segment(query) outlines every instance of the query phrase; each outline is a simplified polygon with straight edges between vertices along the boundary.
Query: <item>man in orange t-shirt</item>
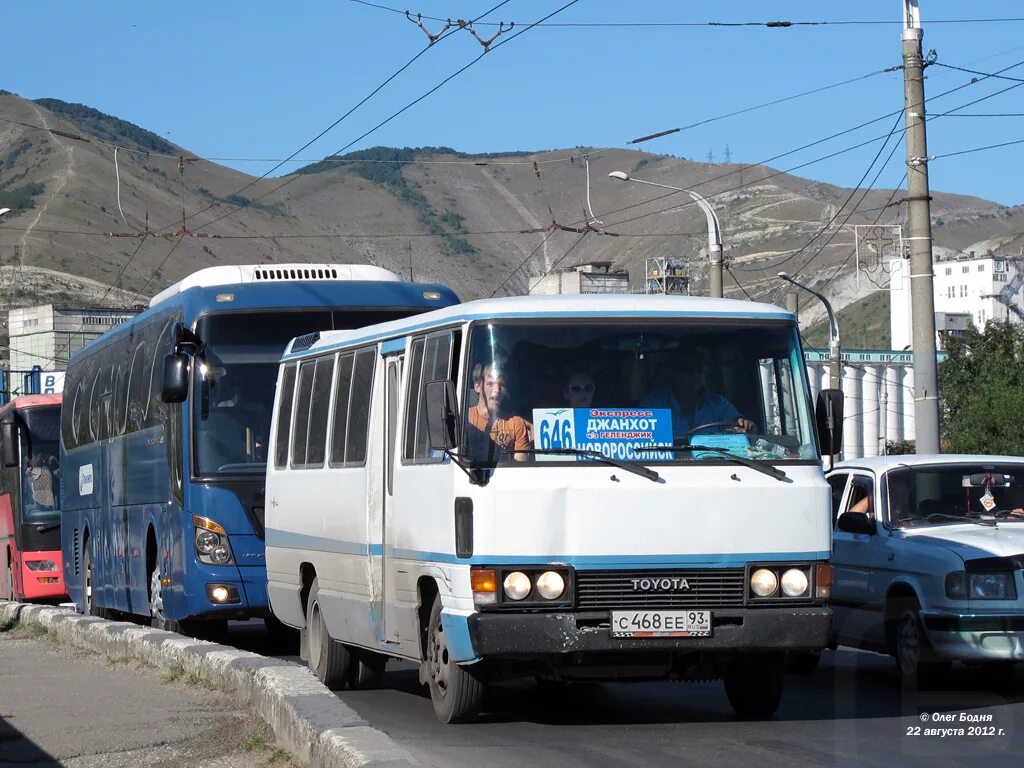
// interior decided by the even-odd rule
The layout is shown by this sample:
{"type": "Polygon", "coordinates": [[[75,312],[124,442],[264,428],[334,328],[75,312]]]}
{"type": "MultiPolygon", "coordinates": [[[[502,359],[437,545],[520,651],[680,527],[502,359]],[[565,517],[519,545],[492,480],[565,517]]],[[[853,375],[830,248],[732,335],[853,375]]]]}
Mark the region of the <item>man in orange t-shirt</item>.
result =
{"type": "MultiPolygon", "coordinates": [[[[528,461],[529,454],[521,452],[532,448],[528,423],[520,416],[503,414],[503,407],[508,392],[504,376],[494,362],[488,364],[475,366],[473,372],[473,386],[478,398],[476,405],[470,408],[468,420],[470,427],[489,437],[489,443],[486,457],[478,456],[473,458],[499,459],[501,451],[515,452],[511,454],[516,461],[528,461]]],[[[478,442],[471,439],[470,444],[478,442]]]]}

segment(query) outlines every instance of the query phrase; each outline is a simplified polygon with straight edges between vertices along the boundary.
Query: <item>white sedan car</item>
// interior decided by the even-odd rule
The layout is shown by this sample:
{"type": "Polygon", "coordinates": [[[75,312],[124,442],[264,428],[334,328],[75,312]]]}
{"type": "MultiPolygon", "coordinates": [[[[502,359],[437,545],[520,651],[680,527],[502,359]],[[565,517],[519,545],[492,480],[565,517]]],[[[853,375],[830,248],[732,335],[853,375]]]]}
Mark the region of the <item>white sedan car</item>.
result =
{"type": "Polygon", "coordinates": [[[833,611],[832,643],[894,655],[901,675],[909,685],[926,685],[947,671],[952,661],[989,664],[1011,664],[1024,659],[1024,457],[965,455],[879,456],[837,463],[827,478],[832,488],[834,581],[829,602],[833,611]]]}

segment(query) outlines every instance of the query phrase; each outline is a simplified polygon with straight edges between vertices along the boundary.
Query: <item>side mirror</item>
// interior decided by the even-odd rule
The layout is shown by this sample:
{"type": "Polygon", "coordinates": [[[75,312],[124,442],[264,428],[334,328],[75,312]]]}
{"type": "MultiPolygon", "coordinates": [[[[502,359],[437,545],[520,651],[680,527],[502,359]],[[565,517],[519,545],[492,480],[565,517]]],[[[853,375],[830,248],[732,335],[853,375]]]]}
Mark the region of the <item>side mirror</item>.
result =
{"type": "Polygon", "coordinates": [[[185,401],[188,393],[188,377],[189,357],[182,352],[167,354],[164,358],[163,377],[161,397],[164,403],[179,403],[185,401]]]}
{"type": "Polygon", "coordinates": [[[850,533],[859,534],[875,534],[877,531],[875,520],[873,516],[865,513],[847,511],[838,518],[837,526],[839,530],[850,533]]]}
{"type": "Polygon", "coordinates": [[[425,390],[425,402],[428,436],[430,447],[437,450],[452,450],[458,445],[458,425],[457,414],[458,408],[454,383],[450,380],[427,382],[425,390]]]}
{"type": "Polygon", "coordinates": [[[823,455],[831,456],[841,453],[843,430],[843,407],[844,403],[842,390],[836,389],[824,389],[819,392],[815,411],[817,434],[823,455]]]}
{"type": "Polygon", "coordinates": [[[17,467],[19,463],[18,450],[18,431],[17,426],[13,420],[0,424],[0,452],[2,452],[2,460],[4,468],[10,468],[17,467]]]}

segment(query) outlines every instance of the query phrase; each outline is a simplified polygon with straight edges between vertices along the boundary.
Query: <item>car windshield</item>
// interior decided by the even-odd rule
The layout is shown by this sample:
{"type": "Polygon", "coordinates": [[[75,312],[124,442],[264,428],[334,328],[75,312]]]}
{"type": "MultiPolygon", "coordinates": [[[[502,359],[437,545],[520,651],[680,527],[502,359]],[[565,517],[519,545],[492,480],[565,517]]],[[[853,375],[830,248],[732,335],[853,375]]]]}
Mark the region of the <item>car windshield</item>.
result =
{"type": "Polygon", "coordinates": [[[597,451],[610,458],[647,464],[729,460],[729,455],[775,462],[818,458],[797,336],[790,325],[740,322],[725,324],[679,320],[646,323],[641,321],[491,322],[474,324],[470,339],[469,372],[464,400],[463,454],[481,464],[507,464],[514,461],[594,461],[583,451],[597,451]],[[685,445],[693,450],[650,450],[685,445]],[[579,455],[566,454],[566,449],[579,450],[579,455]]]}
{"type": "Polygon", "coordinates": [[[1010,522],[1024,520],[1024,464],[1012,465],[979,463],[902,468],[889,472],[887,478],[889,514],[891,525],[902,528],[947,525],[960,523],[997,520],[1010,522]]]}
{"type": "Polygon", "coordinates": [[[27,441],[22,456],[22,470],[24,478],[22,498],[24,522],[36,524],[57,521],[60,513],[60,465],[59,461],[60,405],[24,409],[21,413],[27,427],[27,441]]]}
{"type": "Polygon", "coordinates": [[[203,477],[222,475],[261,475],[265,472],[267,445],[278,364],[285,347],[292,338],[318,330],[345,329],[391,320],[407,315],[408,311],[262,311],[204,316],[197,324],[197,335],[205,342],[204,360],[200,360],[193,381],[193,474],[203,477]]]}

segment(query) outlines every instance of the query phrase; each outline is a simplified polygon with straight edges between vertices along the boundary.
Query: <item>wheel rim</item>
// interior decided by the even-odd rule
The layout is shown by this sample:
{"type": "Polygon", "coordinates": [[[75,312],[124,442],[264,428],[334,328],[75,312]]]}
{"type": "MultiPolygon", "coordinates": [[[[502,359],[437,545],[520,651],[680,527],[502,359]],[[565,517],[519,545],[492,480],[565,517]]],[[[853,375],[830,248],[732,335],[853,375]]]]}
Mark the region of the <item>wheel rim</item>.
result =
{"type": "Polygon", "coordinates": [[[151,616],[161,622],[164,622],[164,605],[162,597],[162,581],[159,567],[155,567],[151,575],[150,586],[150,608],[151,616]]]}
{"type": "Polygon", "coordinates": [[[322,630],[323,624],[318,602],[313,602],[310,609],[310,622],[309,641],[310,661],[311,665],[314,669],[318,669],[321,664],[323,646],[322,637],[322,630]]]}
{"type": "Polygon", "coordinates": [[[916,673],[920,655],[920,636],[917,622],[913,614],[907,613],[902,617],[898,629],[897,648],[899,664],[902,673],[907,676],[912,676],[916,673]]]}
{"type": "Polygon", "coordinates": [[[443,698],[447,693],[449,683],[450,659],[446,638],[441,621],[438,619],[430,635],[429,654],[431,677],[436,688],[443,698]]]}
{"type": "Polygon", "coordinates": [[[93,585],[91,563],[91,558],[87,551],[84,564],[85,568],[84,587],[84,611],[87,615],[92,613],[93,597],[93,585]]]}

